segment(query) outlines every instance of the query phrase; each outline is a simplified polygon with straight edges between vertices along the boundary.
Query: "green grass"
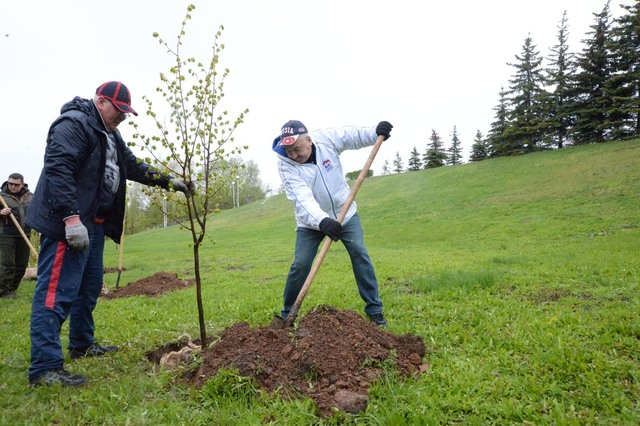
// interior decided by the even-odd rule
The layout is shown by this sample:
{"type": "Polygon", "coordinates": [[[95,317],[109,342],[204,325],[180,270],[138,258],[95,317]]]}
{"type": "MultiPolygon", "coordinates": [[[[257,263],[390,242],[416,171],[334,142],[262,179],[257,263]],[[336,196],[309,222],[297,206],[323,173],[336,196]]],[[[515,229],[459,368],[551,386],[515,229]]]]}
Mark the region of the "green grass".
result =
{"type": "MultiPolygon", "coordinates": [[[[142,297],[100,301],[95,311],[98,340],[123,347],[114,357],[67,362],[69,371],[90,375],[91,383],[82,389],[28,388],[30,298],[35,283],[23,281],[16,300],[0,300],[0,425],[82,424],[144,425],[173,424],[251,425],[268,424],[354,424],[379,425],[450,424],[580,424],[631,425],[640,424],[640,166],[640,141],[599,144],[365,180],[357,200],[369,250],[375,265],[390,331],[397,334],[413,333],[424,337],[431,370],[417,379],[402,379],[391,373],[373,386],[367,411],[358,415],[339,414],[329,419],[317,419],[311,401],[270,398],[230,371],[212,380],[201,390],[188,389],[145,358],[145,353],[176,340],[183,332],[198,337],[194,288],[152,299],[142,297]]],[[[244,320],[252,326],[266,326],[280,307],[283,287],[293,251],[295,224],[290,203],[282,195],[213,216],[208,224],[213,240],[202,248],[203,295],[209,336],[244,320]]],[[[189,234],[174,227],[127,236],[121,285],[161,271],[175,271],[183,278],[194,277],[189,234]]],[[[363,312],[343,245],[333,244],[302,306],[300,315],[319,303],[363,312]]],[[[107,268],[117,266],[118,247],[109,241],[104,255],[107,268]]],[[[106,274],[107,283],[113,288],[117,274],[106,274]]]]}

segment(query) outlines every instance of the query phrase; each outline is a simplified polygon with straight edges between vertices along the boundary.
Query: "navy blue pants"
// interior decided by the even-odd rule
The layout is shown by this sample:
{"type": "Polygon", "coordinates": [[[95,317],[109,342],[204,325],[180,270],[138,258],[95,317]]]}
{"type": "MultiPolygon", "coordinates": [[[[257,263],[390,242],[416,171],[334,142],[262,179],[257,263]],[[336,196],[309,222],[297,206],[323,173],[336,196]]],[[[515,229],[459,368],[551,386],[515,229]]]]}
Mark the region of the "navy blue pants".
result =
{"type": "MultiPolygon", "coordinates": [[[[357,284],[360,296],[365,303],[365,314],[370,315],[382,313],[382,302],[378,295],[378,284],[373,266],[364,243],[363,231],[357,213],[347,223],[343,224],[341,240],[349,254],[355,279],[357,284]]],[[[319,246],[324,237],[324,233],[312,229],[299,227],[297,233],[294,260],[289,271],[284,291],[284,306],[281,312],[283,318],[287,317],[310,271],[319,246]]]]}
{"type": "Polygon", "coordinates": [[[103,255],[105,238],[103,225],[95,225],[90,236],[90,247],[79,252],[69,248],[66,242],[52,239],[43,235],[41,239],[38,267],[38,275],[32,305],[30,332],[31,340],[31,363],[28,373],[29,379],[34,380],[48,371],[63,368],[64,360],[61,342],[61,328],[66,319],[70,316],[68,349],[84,350],[94,342],[94,322],[92,314],[103,286],[103,255]]]}

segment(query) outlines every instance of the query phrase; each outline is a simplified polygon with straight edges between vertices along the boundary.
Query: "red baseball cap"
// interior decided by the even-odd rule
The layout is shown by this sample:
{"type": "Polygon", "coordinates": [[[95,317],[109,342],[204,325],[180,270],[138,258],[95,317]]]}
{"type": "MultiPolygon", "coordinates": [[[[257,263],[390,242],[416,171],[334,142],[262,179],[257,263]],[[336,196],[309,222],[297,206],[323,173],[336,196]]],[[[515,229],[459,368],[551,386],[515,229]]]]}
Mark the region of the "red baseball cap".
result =
{"type": "Polygon", "coordinates": [[[96,95],[103,97],[111,101],[118,110],[124,113],[130,113],[136,116],[139,114],[131,107],[131,99],[129,90],[122,82],[116,81],[110,81],[103,84],[96,89],[96,95]]]}

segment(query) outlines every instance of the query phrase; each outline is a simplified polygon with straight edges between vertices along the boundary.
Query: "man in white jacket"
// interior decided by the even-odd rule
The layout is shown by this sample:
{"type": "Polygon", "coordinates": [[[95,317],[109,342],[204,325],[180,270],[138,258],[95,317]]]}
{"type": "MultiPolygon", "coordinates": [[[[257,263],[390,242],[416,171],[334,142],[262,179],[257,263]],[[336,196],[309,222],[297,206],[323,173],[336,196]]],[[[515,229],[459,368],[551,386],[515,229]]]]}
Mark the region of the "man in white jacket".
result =
{"type": "Polygon", "coordinates": [[[297,234],[294,259],[290,269],[284,291],[284,305],[280,315],[286,319],[310,271],[320,243],[325,235],[335,241],[342,240],[349,254],[359,293],[365,304],[365,312],[371,321],[379,326],[387,326],[378,292],[378,285],[374,269],[364,243],[363,234],[355,201],[349,206],[344,206],[351,190],[345,179],[339,157],[341,152],[374,145],[378,135],[388,139],[393,126],[388,121],[382,121],[375,127],[351,127],[318,130],[310,133],[301,121],[291,120],[282,126],[281,135],[274,140],[272,149],[279,155],[278,168],[287,196],[293,203],[297,227],[297,234]],[[336,220],[343,208],[349,208],[342,224],[336,220]]]}

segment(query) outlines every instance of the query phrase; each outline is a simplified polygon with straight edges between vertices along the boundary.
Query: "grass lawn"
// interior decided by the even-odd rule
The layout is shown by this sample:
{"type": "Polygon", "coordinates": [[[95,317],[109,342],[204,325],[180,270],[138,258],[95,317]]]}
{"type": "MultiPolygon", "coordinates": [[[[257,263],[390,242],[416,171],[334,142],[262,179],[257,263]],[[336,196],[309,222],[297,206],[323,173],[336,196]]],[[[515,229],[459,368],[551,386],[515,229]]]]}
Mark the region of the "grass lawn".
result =
{"type": "MultiPolygon", "coordinates": [[[[99,342],[120,345],[121,351],[107,358],[67,361],[68,371],[89,375],[91,382],[81,389],[28,388],[30,302],[35,283],[23,281],[16,300],[0,300],[0,425],[98,424],[119,425],[209,424],[213,425],[312,424],[417,425],[426,424],[569,424],[640,425],[640,140],[592,145],[367,179],[358,194],[357,202],[368,248],[376,269],[390,332],[420,334],[426,343],[430,371],[416,379],[400,379],[391,373],[372,387],[367,411],[356,415],[338,413],[330,418],[318,418],[310,401],[286,401],[260,393],[248,381],[231,374],[213,379],[203,390],[189,389],[145,358],[145,353],[175,340],[184,333],[198,337],[195,289],[191,288],[155,298],[138,297],[100,301],[94,313],[99,342]]],[[[204,304],[208,332],[211,337],[238,321],[265,327],[280,308],[283,287],[293,253],[295,223],[290,202],[282,195],[218,214],[208,222],[211,238],[201,250],[204,304]]],[[[160,271],[177,272],[182,279],[194,277],[190,235],[176,226],[126,236],[121,286],[160,271]]],[[[300,315],[319,303],[364,313],[344,246],[333,243],[302,306],[300,315]]],[[[108,241],[105,252],[105,267],[118,266],[118,246],[108,241]]],[[[116,273],[104,275],[109,287],[115,286],[116,273]]],[[[62,346],[67,345],[65,324],[62,346]]]]}

